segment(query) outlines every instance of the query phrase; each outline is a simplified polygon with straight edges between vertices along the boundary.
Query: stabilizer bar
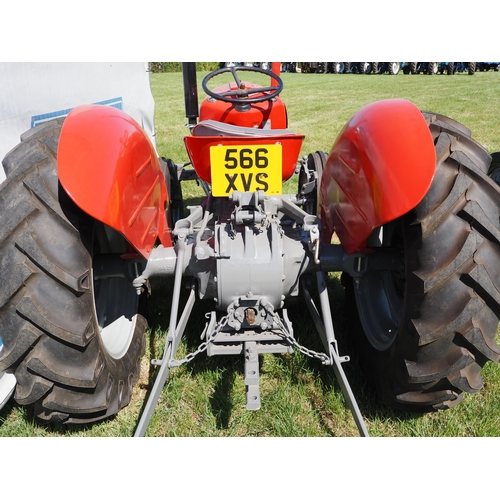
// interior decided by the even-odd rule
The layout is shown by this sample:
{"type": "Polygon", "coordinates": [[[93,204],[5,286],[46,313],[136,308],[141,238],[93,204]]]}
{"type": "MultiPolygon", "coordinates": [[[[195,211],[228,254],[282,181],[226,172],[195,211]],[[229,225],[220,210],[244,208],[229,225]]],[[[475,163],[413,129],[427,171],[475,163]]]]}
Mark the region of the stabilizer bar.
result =
{"type": "Polygon", "coordinates": [[[195,289],[193,285],[179,324],[177,326],[177,319],[183,270],[182,264],[186,245],[185,241],[187,233],[180,233],[178,241],[178,246],[179,250],[175,272],[173,296],[169,327],[169,332],[167,336],[163,357],[161,361],[154,360],[153,364],[159,364],[160,368],[150,395],[147,400],[144,410],[134,435],[136,437],[141,437],[145,435],[150,420],[158,401],[167,378],[170,372],[170,362],[174,357],[191,311],[195,301],[195,289]]]}
{"type": "Polygon", "coordinates": [[[321,316],[319,313],[309,292],[306,287],[302,284],[301,290],[305,297],[308,308],[319,333],[325,348],[330,358],[335,374],[348,405],[350,409],[361,436],[368,437],[369,435],[360,411],[358,405],[341,364],[343,362],[349,361],[349,357],[340,357],[338,351],[338,347],[334,332],[330,306],[325,276],[320,270],[317,274],[317,282],[321,308],[321,316]]]}

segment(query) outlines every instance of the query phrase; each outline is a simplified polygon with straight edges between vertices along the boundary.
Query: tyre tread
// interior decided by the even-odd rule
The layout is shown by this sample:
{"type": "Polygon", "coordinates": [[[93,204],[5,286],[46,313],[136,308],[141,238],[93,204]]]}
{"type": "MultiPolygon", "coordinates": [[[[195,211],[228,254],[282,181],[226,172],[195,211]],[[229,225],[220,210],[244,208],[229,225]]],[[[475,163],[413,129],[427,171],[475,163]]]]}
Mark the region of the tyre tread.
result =
{"type": "MultiPolygon", "coordinates": [[[[497,270],[500,259],[500,187],[488,176],[491,160],[489,153],[472,138],[469,129],[446,117],[424,112],[435,145],[437,166],[433,183],[421,203],[412,211],[401,219],[405,244],[405,305],[395,340],[386,351],[376,351],[366,338],[362,343],[362,350],[367,356],[367,362],[372,368],[380,399],[391,406],[417,411],[432,411],[450,408],[460,403],[464,392],[475,393],[483,387],[481,370],[488,361],[500,362],[500,348],[495,338],[500,316],[500,275],[497,270]]],[[[347,290],[353,294],[352,282],[347,290]]]]}
{"type": "Polygon", "coordinates": [[[56,155],[62,119],[38,126],[22,135],[21,143],[8,154],[3,162],[7,177],[0,187],[0,213],[10,214],[0,226],[0,327],[2,331],[3,348],[0,353],[0,369],[13,369],[17,380],[14,398],[19,404],[34,405],[35,415],[49,422],[82,423],[96,421],[111,415],[130,402],[132,384],[139,379],[141,357],[145,350],[144,338],[145,322],[138,314],[136,332],[126,356],[118,362],[105,353],[99,337],[97,321],[95,317],[90,271],[92,262],[87,234],[91,227],[89,217],[79,211],[59,185],[56,155]]]}

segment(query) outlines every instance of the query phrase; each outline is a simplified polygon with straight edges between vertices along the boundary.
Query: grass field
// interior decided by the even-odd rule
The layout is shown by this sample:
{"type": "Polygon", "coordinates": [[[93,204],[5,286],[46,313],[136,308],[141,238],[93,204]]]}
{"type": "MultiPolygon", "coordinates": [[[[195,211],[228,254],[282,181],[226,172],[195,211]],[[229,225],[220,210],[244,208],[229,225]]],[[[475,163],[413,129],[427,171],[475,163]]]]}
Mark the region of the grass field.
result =
{"type": "MultiPolygon", "coordinates": [[[[203,353],[191,363],[173,371],[150,424],[148,436],[356,436],[358,432],[331,369],[296,352],[292,355],[265,355],[260,357],[262,409],[252,413],[245,409],[245,387],[243,381],[243,359],[239,357],[223,357],[207,358],[203,353]]],[[[470,128],[474,138],[490,152],[500,151],[500,73],[486,73],[446,75],[364,75],[282,74],[285,86],[282,96],[288,107],[289,127],[296,132],[306,134],[302,154],[320,150],[329,151],[339,131],[352,114],[364,105],[379,99],[406,97],[422,109],[450,116],[470,128]]],[[[478,394],[466,395],[462,404],[453,410],[418,416],[393,410],[380,404],[369,389],[352,348],[343,311],[344,294],[337,275],[331,274],[329,281],[335,328],[341,355],[351,355],[351,361],[344,367],[371,436],[500,436],[500,365],[487,364],[483,371],[484,389],[478,394]]],[[[161,357],[169,313],[169,281],[160,280],[153,283],[153,299],[150,304],[151,323],[141,379],[135,389],[131,404],[110,420],[90,426],[63,428],[46,427],[33,419],[28,408],[17,407],[12,401],[0,412],[0,436],[129,436],[133,434],[155,373],[149,363],[150,358],[161,357]]],[[[151,86],[156,105],[157,148],[160,155],[171,158],[178,163],[187,161],[182,139],[186,134],[181,73],[151,74],[151,86]]],[[[177,357],[193,350],[199,343],[203,314],[198,312],[177,357]]],[[[295,329],[300,342],[313,347],[319,348],[318,337],[307,328],[295,329]]],[[[302,303],[291,303],[290,310],[298,321],[307,313],[302,303]]],[[[195,199],[201,195],[201,189],[192,183],[184,188],[185,197],[195,199]]],[[[290,193],[296,189],[296,178],[286,185],[290,193]]],[[[200,100],[203,96],[200,84],[204,74],[198,74],[200,100]]]]}

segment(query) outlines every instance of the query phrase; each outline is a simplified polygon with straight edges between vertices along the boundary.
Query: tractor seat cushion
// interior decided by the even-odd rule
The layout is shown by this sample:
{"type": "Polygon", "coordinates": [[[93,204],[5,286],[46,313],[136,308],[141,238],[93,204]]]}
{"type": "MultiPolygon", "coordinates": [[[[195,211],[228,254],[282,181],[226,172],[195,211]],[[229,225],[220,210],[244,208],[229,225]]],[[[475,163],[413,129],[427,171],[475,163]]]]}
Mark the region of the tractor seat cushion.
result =
{"type": "Polygon", "coordinates": [[[287,129],[263,129],[247,127],[243,127],[224,123],[213,120],[203,120],[193,127],[192,132],[192,136],[236,136],[257,137],[289,135],[294,135],[294,132],[287,129]]]}

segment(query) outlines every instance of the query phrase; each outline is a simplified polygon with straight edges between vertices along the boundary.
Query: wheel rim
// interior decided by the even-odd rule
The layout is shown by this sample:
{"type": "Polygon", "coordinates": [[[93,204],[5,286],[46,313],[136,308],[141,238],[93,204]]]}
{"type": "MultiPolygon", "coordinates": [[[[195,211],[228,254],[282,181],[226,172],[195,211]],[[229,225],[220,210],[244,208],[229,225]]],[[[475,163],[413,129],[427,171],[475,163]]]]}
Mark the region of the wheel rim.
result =
{"type": "Polygon", "coordinates": [[[327,155],[324,152],[318,151],[312,154],[309,154],[306,167],[300,169],[298,192],[300,197],[305,197],[305,201],[302,208],[309,214],[317,215],[319,211],[318,203],[319,197],[318,193],[324,166],[326,162],[327,155]],[[314,188],[311,192],[304,196],[303,190],[303,186],[314,180],[315,185],[314,188]]]}
{"type": "MultiPolygon", "coordinates": [[[[390,271],[373,271],[366,274],[354,287],[354,292],[360,319],[367,339],[374,348],[380,351],[386,351],[395,340],[403,311],[404,301],[404,268],[398,272],[390,271]]],[[[383,227],[384,246],[401,247],[402,243],[399,224],[393,225],[383,227]]]]}
{"type": "Polygon", "coordinates": [[[131,281],[141,273],[137,261],[122,259],[121,255],[127,251],[127,245],[122,236],[105,225],[103,230],[97,229],[95,233],[96,244],[101,251],[106,253],[102,255],[95,255],[93,260],[92,277],[95,312],[99,329],[99,334],[104,348],[113,359],[120,359],[127,353],[135,332],[139,302],[139,297],[131,281]]]}
{"type": "Polygon", "coordinates": [[[107,278],[94,281],[94,299],[95,307],[99,328],[99,333],[104,347],[109,355],[115,359],[121,359],[127,352],[134,335],[137,317],[138,300],[139,298],[129,280],[122,278],[107,278]]]}

